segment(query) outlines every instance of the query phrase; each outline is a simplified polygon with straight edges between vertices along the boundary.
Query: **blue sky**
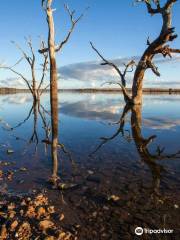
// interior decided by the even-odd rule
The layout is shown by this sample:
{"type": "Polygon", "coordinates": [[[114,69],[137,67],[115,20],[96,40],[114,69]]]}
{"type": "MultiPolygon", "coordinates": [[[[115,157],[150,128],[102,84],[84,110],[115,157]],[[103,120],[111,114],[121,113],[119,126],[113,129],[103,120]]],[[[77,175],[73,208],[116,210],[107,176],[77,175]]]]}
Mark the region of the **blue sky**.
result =
{"type": "MultiPolygon", "coordinates": [[[[100,67],[93,69],[92,67],[98,65],[98,58],[89,45],[90,40],[94,42],[98,49],[102,51],[107,58],[112,59],[119,59],[123,61],[134,56],[140,56],[146,47],[146,40],[149,35],[152,40],[158,35],[161,27],[161,21],[160,16],[155,16],[151,17],[147,12],[144,4],[133,5],[131,0],[107,0],[103,1],[91,0],[65,0],[67,1],[54,0],[55,14],[56,38],[57,42],[65,36],[69,26],[69,20],[67,15],[63,8],[63,3],[68,3],[70,7],[80,13],[88,6],[90,7],[89,11],[78,25],[71,39],[63,50],[62,54],[57,56],[57,60],[59,71],[61,75],[61,87],[79,87],[100,86],[101,82],[107,79],[118,80],[111,69],[104,69],[100,67]],[[75,68],[75,78],[73,75],[75,68]]],[[[39,36],[43,36],[47,39],[47,27],[45,15],[41,8],[41,1],[23,0],[11,1],[13,0],[6,0],[1,3],[0,14],[1,31],[0,44],[0,60],[10,65],[16,62],[20,55],[18,51],[9,41],[13,40],[17,42],[26,49],[24,42],[24,37],[31,35],[34,43],[34,48],[37,49],[39,42],[39,36]]],[[[159,80],[149,72],[146,75],[145,84],[149,86],[154,85],[159,86],[170,82],[177,87],[180,82],[180,62],[177,56],[174,61],[165,63],[164,62],[159,65],[162,75],[159,80]]],[[[173,7],[173,24],[176,28],[176,32],[180,35],[180,1],[173,7]]],[[[2,86],[7,81],[9,85],[17,85],[16,76],[2,70],[1,71],[0,85],[2,86]]],[[[29,72],[25,65],[22,64],[17,68],[29,77],[29,72]]],[[[171,46],[180,48],[180,37],[171,46]]]]}

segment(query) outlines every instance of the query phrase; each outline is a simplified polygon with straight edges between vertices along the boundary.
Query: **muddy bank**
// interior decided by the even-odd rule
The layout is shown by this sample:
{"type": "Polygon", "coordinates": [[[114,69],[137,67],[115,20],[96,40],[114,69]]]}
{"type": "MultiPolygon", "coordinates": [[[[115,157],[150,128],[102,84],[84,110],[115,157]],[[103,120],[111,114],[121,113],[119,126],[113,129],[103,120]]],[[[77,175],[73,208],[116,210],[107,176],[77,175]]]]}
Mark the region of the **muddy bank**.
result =
{"type": "MultiPolygon", "coordinates": [[[[22,183],[22,190],[23,194],[15,195],[11,189],[11,194],[8,193],[8,186],[13,185],[13,181],[17,181],[15,175],[22,173],[15,172],[13,177],[8,177],[10,172],[11,164],[7,170],[7,164],[1,163],[1,168],[6,165],[6,170],[2,170],[1,185],[0,218],[1,228],[1,239],[78,239],[82,240],[105,239],[124,239],[137,239],[134,231],[137,226],[149,229],[173,229],[175,234],[153,235],[153,239],[177,239],[180,234],[180,200],[179,189],[177,183],[173,178],[164,180],[161,187],[153,183],[151,177],[147,175],[146,181],[142,181],[142,176],[139,176],[138,171],[128,171],[127,166],[117,164],[110,170],[108,165],[103,168],[91,168],[92,164],[85,166],[78,166],[77,170],[69,177],[58,179],[55,183],[50,179],[46,181],[41,189],[29,189],[32,193],[25,193],[25,187],[22,183]],[[6,188],[3,193],[2,185],[6,183],[6,188]],[[173,187],[178,190],[174,193],[173,187]]],[[[151,235],[145,234],[142,239],[152,239],[151,235]]],[[[28,171],[24,166],[20,171],[28,171]]],[[[23,176],[24,180],[28,182],[27,176],[23,176]]],[[[22,175],[18,177],[22,179],[22,175]]]]}

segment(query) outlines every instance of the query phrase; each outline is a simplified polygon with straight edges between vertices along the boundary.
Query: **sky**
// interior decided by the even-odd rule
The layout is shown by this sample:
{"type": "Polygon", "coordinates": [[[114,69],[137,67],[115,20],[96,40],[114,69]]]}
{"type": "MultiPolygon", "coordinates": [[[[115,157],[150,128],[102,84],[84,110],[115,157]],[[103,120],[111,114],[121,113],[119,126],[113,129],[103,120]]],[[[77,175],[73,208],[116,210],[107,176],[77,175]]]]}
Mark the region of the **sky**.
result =
{"type": "MultiPolygon", "coordinates": [[[[102,83],[108,80],[118,81],[118,77],[114,71],[110,68],[104,67],[99,65],[99,58],[91,48],[89,42],[92,41],[105,57],[114,61],[123,69],[122,63],[127,62],[131,59],[138,60],[146,47],[146,42],[148,35],[152,41],[157,36],[160,31],[162,22],[160,16],[150,16],[147,12],[146,8],[144,4],[138,4],[134,5],[132,0],[63,0],[54,0],[53,7],[57,10],[54,12],[56,35],[56,43],[60,42],[65,37],[70,25],[69,19],[67,14],[63,7],[63,3],[67,3],[71,9],[75,9],[77,16],[83,12],[85,8],[89,8],[82,20],[78,24],[70,40],[61,53],[57,54],[57,61],[59,76],[59,88],[68,88],[100,87],[102,83]]],[[[20,53],[10,41],[13,40],[27,50],[27,48],[24,37],[31,36],[37,57],[37,79],[41,74],[40,69],[41,57],[38,53],[39,42],[39,38],[43,37],[46,41],[48,32],[46,18],[45,14],[41,7],[41,0],[32,1],[32,0],[7,0],[1,2],[0,15],[1,32],[0,43],[0,62],[6,65],[11,66],[21,57],[20,53]]],[[[144,82],[146,87],[180,87],[180,56],[176,55],[172,61],[162,59],[158,56],[155,60],[162,74],[160,78],[155,77],[150,71],[147,71],[144,82]]],[[[24,86],[23,80],[6,70],[1,69],[0,80],[0,86],[20,87],[24,86]]],[[[173,6],[173,26],[175,26],[177,34],[180,35],[180,1],[173,6]]],[[[28,65],[22,62],[16,69],[23,73],[26,77],[30,79],[30,73],[28,65]]],[[[172,43],[172,47],[180,48],[180,37],[172,43]]],[[[132,80],[132,73],[127,78],[129,86],[132,80]]]]}

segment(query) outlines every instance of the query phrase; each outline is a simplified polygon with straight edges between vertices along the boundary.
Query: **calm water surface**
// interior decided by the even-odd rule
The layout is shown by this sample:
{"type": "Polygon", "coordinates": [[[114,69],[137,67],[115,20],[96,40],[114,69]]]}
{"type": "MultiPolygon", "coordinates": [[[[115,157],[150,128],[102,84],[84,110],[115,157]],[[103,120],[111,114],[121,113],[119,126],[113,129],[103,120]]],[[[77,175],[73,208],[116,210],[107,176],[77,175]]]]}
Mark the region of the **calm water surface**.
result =
{"type": "MultiPolygon", "coordinates": [[[[145,95],[141,114],[141,136],[143,141],[147,140],[151,135],[155,136],[152,142],[148,143],[148,150],[150,154],[156,156],[153,160],[153,168],[151,163],[140,154],[141,148],[133,137],[132,131],[131,112],[125,117],[124,134],[118,131],[120,125],[118,122],[123,111],[124,105],[122,98],[119,94],[90,94],[68,93],[60,93],[59,98],[59,137],[60,141],[71,155],[74,162],[86,170],[92,169],[96,172],[102,171],[111,173],[111,177],[115,176],[113,172],[118,167],[124,169],[122,174],[127,176],[133,170],[145,184],[159,180],[159,188],[167,187],[172,188],[172,186],[168,186],[171,179],[173,186],[173,191],[179,191],[180,165],[180,140],[180,110],[179,106],[180,102],[180,96],[160,95],[145,95]]],[[[35,119],[33,109],[31,113],[32,103],[31,96],[26,94],[10,95],[0,96],[1,120],[0,160],[9,160],[15,162],[15,168],[24,167],[29,170],[23,177],[25,182],[20,185],[12,186],[14,191],[30,190],[34,187],[40,187],[44,183],[51,174],[52,168],[51,158],[48,144],[42,142],[50,134],[48,127],[50,123],[50,119],[48,114],[50,109],[48,95],[44,95],[41,102],[42,106],[35,119]],[[7,155],[8,150],[14,150],[13,154],[7,155]]],[[[59,150],[59,174],[62,178],[67,179],[71,177],[73,168],[72,163],[67,154],[59,150]]],[[[17,176],[17,183],[22,176],[17,176]]]]}

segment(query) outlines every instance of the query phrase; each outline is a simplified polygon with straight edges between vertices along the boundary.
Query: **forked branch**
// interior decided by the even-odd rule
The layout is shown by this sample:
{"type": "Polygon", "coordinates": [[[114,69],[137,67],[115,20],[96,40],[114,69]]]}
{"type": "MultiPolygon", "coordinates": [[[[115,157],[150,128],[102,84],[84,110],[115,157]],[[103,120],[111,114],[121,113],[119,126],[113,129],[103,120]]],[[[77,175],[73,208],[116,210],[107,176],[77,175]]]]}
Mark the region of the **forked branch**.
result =
{"type": "MultiPolygon", "coordinates": [[[[85,9],[85,10],[81,15],[76,18],[74,17],[75,13],[75,10],[71,10],[67,4],[64,4],[64,7],[66,11],[67,12],[70,19],[71,25],[71,26],[68,32],[63,41],[61,41],[57,46],[56,44],[55,51],[57,52],[61,51],[64,46],[69,40],[76,26],[80,20],[84,17],[85,13],[89,8],[89,7],[85,9]]],[[[40,51],[38,52],[42,54],[45,53],[49,51],[49,48],[47,47],[43,47],[39,50],[40,51]]],[[[46,8],[44,7],[45,10],[48,11],[49,7],[52,3],[52,1],[48,1],[47,4],[48,4],[46,8]]],[[[44,1],[42,1],[42,5],[44,5],[44,1]]]]}
{"type": "Polygon", "coordinates": [[[168,10],[172,7],[173,3],[177,2],[179,0],[167,0],[167,2],[163,5],[165,6],[161,7],[160,0],[136,0],[137,4],[138,3],[144,2],[146,5],[148,12],[149,13],[152,15],[156,14],[161,13],[166,10],[168,10]],[[155,7],[152,6],[154,3],[155,7]]]}
{"type": "MultiPolygon", "coordinates": [[[[117,130],[112,136],[108,137],[102,137],[100,138],[101,142],[96,148],[90,155],[91,156],[93,155],[99,150],[107,143],[114,139],[121,134],[122,136],[122,137],[126,138],[124,130],[124,128],[126,117],[129,112],[131,108],[130,108],[129,104],[126,104],[124,108],[121,116],[119,121],[117,123],[119,126],[117,130]]],[[[129,137],[128,138],[129,140],[129,137]]]]}
{"type": "Polygon", "coordinates": [[[92,48],[102,60],[103,62],[100,64],[104,66],[107,65],[108,65],[115,69],[115,70],[118,74],[120,76],[121,82],[116,83],[112,82],[106,82],[109,84],[118,84],[121,88],[126,102],[131,102],[131,98],[128,94],[126,90],[126,74],[133,71],[133,67],[135,64],[135,63],[132,59],[128,64],[124,64],[125,66],[125,68],[123,72],[122,72],[116,64],[108,60],[104,57],[103,56],[95,47],[91,41],[90,43],[92,48]],[[128,69],[131,68],[130,70],[128,69]]]}
{"type": "MultiPolygon", "coordinates": [[[[72,34],[74,29],[76,25],[83,17],[85,13],[85,12],[80,15],[79,17],[75,18],[74,19],[75,10],[71,11],[68,5],[65,4],[64,7],[68,14],[70,18],[71,24],[71,25],[70,29],[65,38],[56,48],[56,51],[60,51],[63,47],[68,41],[70,39],[71,35],[72,34]]],[[[86,8],[87,11],[90,8],[86,8]]]]}

